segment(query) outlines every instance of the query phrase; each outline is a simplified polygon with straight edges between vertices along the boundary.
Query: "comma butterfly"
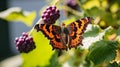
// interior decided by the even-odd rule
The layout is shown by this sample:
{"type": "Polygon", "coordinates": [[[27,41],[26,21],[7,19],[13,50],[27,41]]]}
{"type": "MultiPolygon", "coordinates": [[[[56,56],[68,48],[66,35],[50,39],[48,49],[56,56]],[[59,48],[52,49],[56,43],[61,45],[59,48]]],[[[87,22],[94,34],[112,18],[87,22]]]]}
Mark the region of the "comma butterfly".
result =
{"type": "Polygon", "coordinates": [[[62,26],[60,26],[49,24],[45,23],[47,24],[36,24],[35,29],[37,29],[37,31],[41,31],[50,41],[51,46],[52,44],[53,49],[58,49],[62,50],[60,49],[67,50],[69,48],[70,49],[74,47],[77,48],[78,45],[82,45],[82,39],[83,39],[82,35],[84,32],[88,24],[91,23],[93,18],[91,17],[87,17],[83,18],[74,22],[71,23],[66,26],[64,25],[66,24],[62,24],[62,26]],[[67,43],[68,45],[69,46],[66,45],[67,43]]]}

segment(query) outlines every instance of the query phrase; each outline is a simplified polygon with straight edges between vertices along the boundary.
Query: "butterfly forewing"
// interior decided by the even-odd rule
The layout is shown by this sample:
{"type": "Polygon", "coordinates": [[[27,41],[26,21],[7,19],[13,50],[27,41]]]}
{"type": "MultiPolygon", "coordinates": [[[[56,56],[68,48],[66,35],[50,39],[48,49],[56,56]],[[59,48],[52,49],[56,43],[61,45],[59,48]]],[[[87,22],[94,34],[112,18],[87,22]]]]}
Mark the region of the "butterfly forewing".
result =
{"type": "Polygon", "coordinates": [[[86,27],[88,24],[89,23],[90,23],[92,18],[88,17],[84,18],[80,20],[78,20],[75,22],[70,23],[67,27],[69,31],[69,40],[68,47],[70,48],[75,47],[75,48],[79,45],[81,44],[82,46],[82,39],[83,39],[82,35],[86,29],[86,27]]]}
{"type": "Polygon", "coordinates": [[[38,29],[37,31],[41,31],[47,38],[50,39],[50,43],[52,45],[53,49],[65,49],[65,50],[67,49],[66,44],[65,42],[63,42],[64,40],[61,39],[64,39],[62,38],[63,35],[62,35],[61,27],[60,26],[56,26],[56,25],[41,24],[41,25],[39,25],[40,27],[38,27],[38,25],[35,26],[35,28],[37,28],[38,29]],[[39,28],[39,29],[38,28],[39,28]]]}

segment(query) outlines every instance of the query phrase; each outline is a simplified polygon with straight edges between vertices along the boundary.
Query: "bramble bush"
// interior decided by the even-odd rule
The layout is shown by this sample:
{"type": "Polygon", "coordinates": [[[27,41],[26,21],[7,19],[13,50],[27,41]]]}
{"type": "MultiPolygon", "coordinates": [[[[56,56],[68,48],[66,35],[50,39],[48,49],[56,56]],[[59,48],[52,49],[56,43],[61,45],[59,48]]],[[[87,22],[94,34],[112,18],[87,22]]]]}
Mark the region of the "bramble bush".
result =
{"type": "MultiPolygon", "coordinates": [[[[22,36],[16,38],[15,40],[15,44],[18,49],[18,52],[19,50],[22,58],[23,58],[23,62],[22,67],[69,67],[120,67],[120,7],[120,0],[49,0],[45,2],[47,2],[49,6],[47,7],[42,7],[46,9],[44,10],[40,10],[41,16],[41,18],[36,23],[30,31],[24,32],[22,35],[22,36]],[[36,24],[44,23],[51,24],[60,25],[63,21],[66,25],[77,20],[85,17],[93,17],[94,19],[91,24],[88,25],[84,34],[81,35],[84,37],[83,42],[82,40],[83,46],[81,46],[81,45],[76,48],[72,48],[66,51],[64,50],[60,50],[58,49],[52,50],[52,46],[49,43],[50,40],[47,39],[41,31],[37,32],[38,31],[34,28],[36,24]],[[58,19],[62,17],[63,16],[66,18],[64,19],[58,19]]],[[[36,16],[36,12],[35,11],[31,12],[25,11],[20,8],[13,8],[15,7],[5,10],[7,11],[0,12],[0,18],[9,21],[16,21],[14,22],[20,21],[24,23],[29,27],[33,25],[32,24],[36,16]]]]}

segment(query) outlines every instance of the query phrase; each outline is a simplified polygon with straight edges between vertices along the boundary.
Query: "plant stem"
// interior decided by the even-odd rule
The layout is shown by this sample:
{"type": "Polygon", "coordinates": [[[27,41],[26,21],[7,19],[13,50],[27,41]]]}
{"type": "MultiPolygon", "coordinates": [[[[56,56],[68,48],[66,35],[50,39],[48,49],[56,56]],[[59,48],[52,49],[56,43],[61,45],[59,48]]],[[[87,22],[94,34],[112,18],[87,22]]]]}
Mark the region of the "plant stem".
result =
{"type": "Polygon", "coordinates": [[[82,8],[83,12],[84,11],[87,16],[90,16],[88,12],[86,10],[82,5],[79,0],[76,0],[79,7],[82,8]]]}
{"type": "Polygon", "coordinates": [[[33,31],[36,24],[41,24],[42,22],[41,23],[42,19],[41,17],[37,22],[32,28],[29,32],[28,36],[29,34],[30,36],[33,31]]]}
{"type": "Polygon", "coordinates": [[[67,6],[62,6],[62,8],[60,8],[68,11],[75,15],[80,16],[82,16],[83,13],[75,10],[67,6]]]}
{"type": "Polygon", "coordinates": [[[57,3],[61,0],[54,0],[57,1],[53,4],[56,5],[57,5],[57,3]]]}

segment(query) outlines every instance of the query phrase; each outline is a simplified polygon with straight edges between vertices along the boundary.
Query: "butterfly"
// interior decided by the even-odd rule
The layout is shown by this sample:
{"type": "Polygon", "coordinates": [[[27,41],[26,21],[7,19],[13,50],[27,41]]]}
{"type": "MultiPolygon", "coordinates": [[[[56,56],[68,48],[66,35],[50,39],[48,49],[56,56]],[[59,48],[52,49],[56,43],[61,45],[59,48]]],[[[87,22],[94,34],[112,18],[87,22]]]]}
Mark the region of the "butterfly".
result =
{"type": "Polygon", "coordinates": [[[69,48],[69,49],[73,48],[77,48],[77,46],[82,45],[83,36],[82,35],[86,29],[87,25],[92,22],[92,19],[94,18],[90,17],[87,17],[83,18],[74,22],[71,23],[66,26],[64,25],[66,24],[62,24],[61,26],[50,24],[44,23],[46,24],[37,24],[36,23],[35,28],[37,31],[41,31],[50,41],[51,46],[52,44],[53,50],[55,49],[66,50],[69,48]]]}

